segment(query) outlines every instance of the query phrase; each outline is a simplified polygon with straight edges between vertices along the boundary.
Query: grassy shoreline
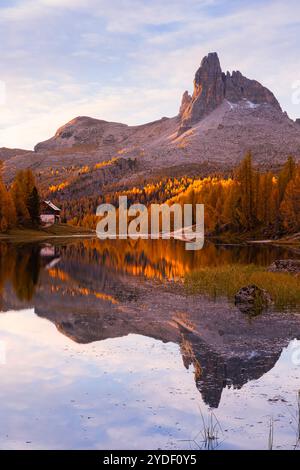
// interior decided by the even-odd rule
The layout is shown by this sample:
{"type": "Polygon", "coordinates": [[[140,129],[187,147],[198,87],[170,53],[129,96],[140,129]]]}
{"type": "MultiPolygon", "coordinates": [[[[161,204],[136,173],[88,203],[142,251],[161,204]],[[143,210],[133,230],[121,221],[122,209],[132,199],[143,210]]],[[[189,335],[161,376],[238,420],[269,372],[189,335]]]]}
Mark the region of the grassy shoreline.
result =
{"type": "Polygon", "coordinates": [[[0,241],[30,242],[35,241],[40,241],[55,238],[63,238],[80,237],[95,236],[95,232],[91,230],[86,229],[79,227],[75,227],[65,224],[56,224],[49,227],[41,228],[33,229],[35,228],[17,228],[10,230],[6,233],[0,233],[0,241]]]}
{"type": "Polygon", "coordinates": [[[225,233],[218,235],[210,234],[205,237],[213,242],[228,244],[234,243],[245,244],[267,244],[289,246],[300,246],[300,232],[283,236],[280,238],[264,238],[256,232],[246,232],[241,234],[231,233],[225,233]]]}
{"type": "Polygon", "coordinates": [[[274,301],[276,307],[283,308],[289,306],[300,306],[300,278],[288,273],[280,273],[268,272],[265,268],[251,264],[250,265],[230,264],[216,267],[204,267],[185,276],[185,285],[186,289],[189,294],[200,294],[209,296],[210,298],[225,297],[232,301],[234,300],[234,296],[239,289],[250,284],[254,284],[268,292],[274,301]]]}
{"type": "MultiPolygon", "coordinates": [[[[15,228],[4,233],[0,233],[0,240],[32,239],[33,240],[59,237],[82,236],[91,236],[95,235],[95,231],[87,228],[65,224],[55,224],[49,227],[29,228],[15,228]]],[[[227,244],[240,244],[244,245],[251,244],[268,244],[286,246],[300,246],[300,233],[289,235],[276,239],[259,239],[255,234],[247,233],[238,234],[225,233],[217,236],[210,234],[206,235],[206,239],[214,243],[227,244]]]]}

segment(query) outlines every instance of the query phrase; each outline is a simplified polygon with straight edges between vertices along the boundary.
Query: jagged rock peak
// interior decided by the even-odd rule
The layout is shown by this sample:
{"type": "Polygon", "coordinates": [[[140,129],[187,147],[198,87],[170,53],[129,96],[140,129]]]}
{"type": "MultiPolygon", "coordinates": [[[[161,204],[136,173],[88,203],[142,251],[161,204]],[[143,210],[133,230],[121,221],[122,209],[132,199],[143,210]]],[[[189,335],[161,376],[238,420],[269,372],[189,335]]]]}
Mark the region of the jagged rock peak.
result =
{"type": "Polygon", "coordinates": [[[269,104],[280,110],[282,110],[277,100],[272,92],[255,80],[251,80],[245,77],[238,71],[233,71],[231,75],[228,71],[224,79],[224,95],[227,100],[233,102],[237,102],[245,99],[255,104],[262,104],[264,103],[269,104]]]}
{"type": "Polygon", "coordinates": [[[212,52],[202,59],[201,64],[195,75],[194,84],[194,90],[191,99],[186,91],[183,97],[179,114],[181,118],[181,131],[196,123],[215,109],[226,99],[231,102],[236,103],[244,99],[256,104],[261,104],[266,103],[273,106],[281,111],[280,106],[273,93],[258,82],[245,77],[238,71],[223,73],[220,64],[219,58],[217,52],[212,52]]]}
{"type": "Polygon", "coordinates": [[[212,111],[224,101],[224,86],[222,76],[222,71],[217,53],[210,53],[205,57],[203,58],[200,67],[195,74],[194,83],[194,90],[191,100],[186,105],[183,113],[182,114],[182,125],[187,127],[197,122],[212,111]]]}
{"type": "Polygon", "coordinates": [[[185,112],[192,100],[192,96],[187,92],[189,91],[185,91],[182,97],[181,106],[180,105],[179,116],[181,117],[183,116],[185,112]]]}

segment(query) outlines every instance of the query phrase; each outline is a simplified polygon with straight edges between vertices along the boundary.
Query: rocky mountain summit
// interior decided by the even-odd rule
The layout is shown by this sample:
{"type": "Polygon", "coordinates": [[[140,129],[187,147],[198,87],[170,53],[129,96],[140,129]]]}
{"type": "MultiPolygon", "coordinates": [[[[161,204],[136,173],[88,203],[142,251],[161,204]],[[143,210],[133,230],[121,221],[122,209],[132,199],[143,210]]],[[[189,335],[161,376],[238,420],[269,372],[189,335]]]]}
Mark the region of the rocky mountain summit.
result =
{"type": "Polygon", "coordinates": [[[220,106],[225,99],[232,103],[237,103],[243,100],[247,100],[255,105],[264,104],[269,104],[281,112],[281,108],[273,93],[256,81],[245,77],[238,71],[223,73],[221,67],[217,53],[209,53],[202,61],[200,66],[195,75],[194,84],[194,91],[191,97],[187,91],[184,93],[180,110],[181,125],[180,130],[180,134],[186,130],[206,116],[219,106],[220,106]]]}
{"type": "MultiPolygon", "coordinates": [[[[217,53],[209,53],[203,60],[195,75],[193,93],[184,92],[178,115],[171,118],[164,117],[156,121],[142,125],[133,126],[81,116],[74,119],[60,128],[53,137],[36,145],[34,152],[19,151],[0,151],[0,159],[4,160],[3,171],[7,181],[11,180],[16,170],[30,166],[39,176],[39,183],[49,188],[50,184],[59,184],[63,178],[69,180],[81,174],[83,167],[85,186],[89,188],[87,168],[91,169],[122,158],[121,173],[117,175],[117,166],[114,172],[114,181],[119,180],[123,184],[142,178],[146,180],[156,175],[163,176],[202,174],[207,174],[217,171],[230,171],[243,157],[251,149],[255,163],[261,167],[276,171],[290,154],[300,160],[300,133],[299,120],[293,122],[283,110],[272,92],[256,81],[245,77],[238,71],[223,73],[217,53]],[[130,164],[126,166],[125,161],[130,159],[130,164]]],[[[109,173],[102,178],[109,185],[109,173]]],[[[98,176],[94,174],[92,179],[96,182],[98,176]]],[[[81,184],[77,181],[77,188],[81,184]]]]}

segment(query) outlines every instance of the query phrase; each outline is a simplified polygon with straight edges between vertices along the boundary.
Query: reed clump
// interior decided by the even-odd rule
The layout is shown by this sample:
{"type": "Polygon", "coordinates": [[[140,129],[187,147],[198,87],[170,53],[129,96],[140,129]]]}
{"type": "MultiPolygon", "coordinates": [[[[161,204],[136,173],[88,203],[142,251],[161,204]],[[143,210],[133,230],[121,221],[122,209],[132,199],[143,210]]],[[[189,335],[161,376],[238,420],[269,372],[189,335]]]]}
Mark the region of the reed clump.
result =
{"type": "Polygon", "coordinates": [[[280,308],[292,306],[300,306],[300,277],[287,273],[277,273],[269,272],[263,267],[252,264],[247,265],[235,264],[226,265],[200,268],[192,273],[188,273],[185,277],[185,285],[188,292],[192,294],[201,294],[206,295],[212,298],[225,297],[233,301],[235,295],[239,289],[250,284],[254,284],[261,288],[266,290],[271,296],[274,302],[275,306],[280,308]]]}

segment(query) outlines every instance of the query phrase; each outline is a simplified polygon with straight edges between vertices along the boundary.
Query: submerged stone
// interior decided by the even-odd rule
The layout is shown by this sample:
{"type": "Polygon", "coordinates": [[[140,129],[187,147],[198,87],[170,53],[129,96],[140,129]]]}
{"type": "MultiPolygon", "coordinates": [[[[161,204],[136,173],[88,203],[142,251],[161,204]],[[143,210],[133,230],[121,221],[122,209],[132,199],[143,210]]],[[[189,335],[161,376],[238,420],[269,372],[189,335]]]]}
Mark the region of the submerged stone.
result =
{"type": "Polygon", "coordinates": [[[300,273],[300,260],[290,259],[286,259],[288,260],[275,260],[270,266],[268,270],[268,271],[273,272],[285,272],[295,274],[300,273]]]}
{"type": "Polygon", "coordinates": [[[256,314],[260,313],[263,309],[268,307],[274,303],[269,293],[265,290],[253,284],[241,288],[235,295],[235,304],[243,313],[256,314]]]}

